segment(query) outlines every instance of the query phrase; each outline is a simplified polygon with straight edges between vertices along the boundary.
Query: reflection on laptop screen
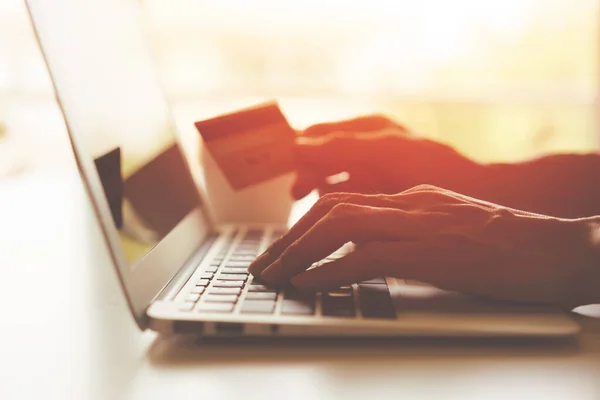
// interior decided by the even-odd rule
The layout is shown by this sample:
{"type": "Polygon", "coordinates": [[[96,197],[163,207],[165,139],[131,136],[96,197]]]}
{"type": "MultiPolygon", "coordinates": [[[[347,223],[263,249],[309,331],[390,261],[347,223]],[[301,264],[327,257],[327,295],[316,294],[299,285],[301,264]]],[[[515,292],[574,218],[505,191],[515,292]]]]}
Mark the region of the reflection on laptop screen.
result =
{"type": "Polygon", "coordinates": [[[157,80],[139,17],[139,6],[134,2],[115,0],[63,0],[48,3],[46,12],[60,14],[52,18],[45,18],[46,24],[43,28],[43,43],[59,97],[70,128],[94,159],[127,259],[131,265],[141,258],[163,238],[189,213],[200,204],[199,196],[180,150],[175,141],[175,131],[171,123],[169,109],[157,80]]]}

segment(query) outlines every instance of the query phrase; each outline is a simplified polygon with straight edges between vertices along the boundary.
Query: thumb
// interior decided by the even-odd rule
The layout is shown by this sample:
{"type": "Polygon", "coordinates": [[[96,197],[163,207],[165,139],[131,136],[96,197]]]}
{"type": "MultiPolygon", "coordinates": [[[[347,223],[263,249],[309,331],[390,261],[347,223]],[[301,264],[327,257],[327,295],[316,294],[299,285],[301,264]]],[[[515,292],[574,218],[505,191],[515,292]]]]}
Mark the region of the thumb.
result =
{"type": "Polygon", "coordinates": [[[462,256],[465,252],[460,251],[456,252],[449,248],[445,252],[433,241],[401,241],[369,242],[360,246],[353,252],[339,259],[308,270],[294,277],[291,282],[296,288],[323,291],[382,276],[416,280],[442,287],[451,287],[460,284],[461,279],[469,279],[461,275],[460,270],[464,263],[471,261],[462,256]]]}

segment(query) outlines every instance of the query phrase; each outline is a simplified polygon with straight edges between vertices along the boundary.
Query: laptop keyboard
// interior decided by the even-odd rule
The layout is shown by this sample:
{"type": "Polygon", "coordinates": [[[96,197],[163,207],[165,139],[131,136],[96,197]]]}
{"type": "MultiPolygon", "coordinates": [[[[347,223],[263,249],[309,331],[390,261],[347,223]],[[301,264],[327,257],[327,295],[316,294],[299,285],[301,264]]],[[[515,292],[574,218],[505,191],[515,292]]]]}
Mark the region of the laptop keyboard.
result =
{"type": "MultiPolygon", "coordinates": [[[[264,230],[248,230],[234,247],[232,238],[211,261],[209,266],[200,276],[195,278],[195,285],[183,295],[184,302],[179,306],[181,311],[213,313],[234,313],[260,315],[306,316],[322,316],[327,317],[396,319],[396,311],[385,278],[378,278],[323,293],[313,293],[297,290],[293,288],[277,289],[263,285],[249,274],[247,269],[251,262],[257,257],[263,243],[264,230]]],[[[345,250],[341,249],[320,262],[327,262],[343,256],[345,250]]],[[[275,231],[271,236],[271,242],[285,232],[275,231]]]]}

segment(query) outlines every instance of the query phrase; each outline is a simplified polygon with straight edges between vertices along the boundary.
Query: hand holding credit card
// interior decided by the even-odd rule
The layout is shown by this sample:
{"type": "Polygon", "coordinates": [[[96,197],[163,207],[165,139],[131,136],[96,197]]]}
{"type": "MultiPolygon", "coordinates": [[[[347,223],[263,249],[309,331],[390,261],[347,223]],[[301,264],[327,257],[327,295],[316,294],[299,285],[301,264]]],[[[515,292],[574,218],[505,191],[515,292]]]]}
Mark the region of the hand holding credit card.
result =
{"type": "Polygon", "coordinates": [[[206,147],[217,163],[231,186],[235,190],[240,190],[295,170],[294,149],[295,132],[291,127],[275,101],[194,123],[203,139],[206,147]]]}

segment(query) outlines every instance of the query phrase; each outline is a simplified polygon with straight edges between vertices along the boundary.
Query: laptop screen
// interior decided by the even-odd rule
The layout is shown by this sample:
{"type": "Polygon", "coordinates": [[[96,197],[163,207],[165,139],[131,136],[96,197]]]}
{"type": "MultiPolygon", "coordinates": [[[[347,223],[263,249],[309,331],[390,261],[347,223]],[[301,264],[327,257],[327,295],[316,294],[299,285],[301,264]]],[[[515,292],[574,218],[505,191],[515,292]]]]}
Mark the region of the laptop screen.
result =
{"type": "MultiPolygon", "coordinates": [[[[159,87],[139,17],[139,6],[132,1],[104,0],[100,1],[63,1],[65,7],[49,4],[44,12],[56,16],[44,18],[55,25],[43,27],[43,43],[61,105],[71,129],[79,137],[79,142],[94,160],[127,261],[131,266],[142,258],[189,214],[200,205],[199,195],[183,155],[176,143],[175,131],[164,95],[159,87]]],[[[44,7],[43,2],[38,2],[37,7],[44,7]]]]}

